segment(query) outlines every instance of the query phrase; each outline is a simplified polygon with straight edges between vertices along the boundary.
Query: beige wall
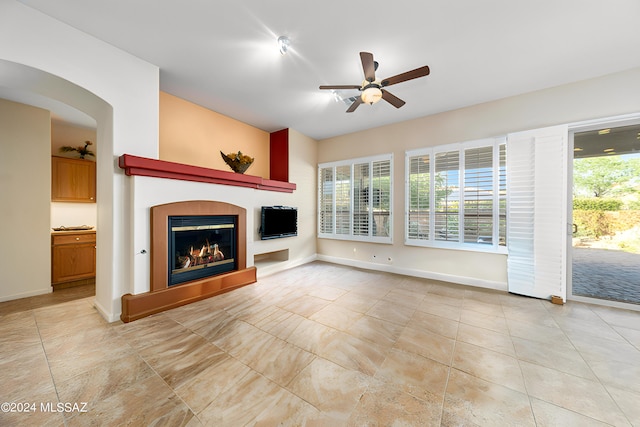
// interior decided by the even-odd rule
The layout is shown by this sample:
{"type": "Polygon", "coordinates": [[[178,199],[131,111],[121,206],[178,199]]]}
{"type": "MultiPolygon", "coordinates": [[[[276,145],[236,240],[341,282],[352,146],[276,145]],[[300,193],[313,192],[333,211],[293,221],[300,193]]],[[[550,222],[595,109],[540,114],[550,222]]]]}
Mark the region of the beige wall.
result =
{"type": "MultiPolygon", "coordinates": [[[[78,154],[73,152],[65,153],[59,151],[62,146],[84,146],[84,142],[88,140],[94,144],[89,148],[92,152],[97,153],[97,142],[96,127],[89,128],[78,126],[52,118],[51,125],[51,151],[52,155],[63,157],[78,158],[78,154]]],[[[98,160],[93,156],[86,156],[86,160],[94,161],[98,160]]]]}
{"type": "Polygon", "coordinates": [[[269,178],[269,133],[184,100],[164,92],[160,92],[159,158],[163,160],[227,171],[231,171],[221,158],[220,151],[226,154],[233,153],[240,151],[256,159],[245,174],[269,178]]]}
{"type": "MultiPolygon", "coordinates": [[[[325,239],[318,239],[319,257],[354,265],[501,289],[506,289],[506,255],[473,252],[411,247],[404,245],[404,157],[406,150],[504,135],[513,132],[560,124],[640,112],[640,67],[625,72],[477,105],[452,111],[320,141],[318,147],[318,159],[319,163],[392,152],[394,156],[394,200],[393,245],[367,244],[325,239]]],[[[410,103],[403,108],[411,108],[410,103]]]]}
{"type": "Polygon", "coordinates": [[[0,99],[0,201],[0,234],[2,241],[0,248],[0,269],[2,276],[0,283],[0,301],[47,293],[51,291],[50,270],[50,215],[49,211],[51,166],[50,153],[50,115],[48,111],[33,107],[0,99]]]}

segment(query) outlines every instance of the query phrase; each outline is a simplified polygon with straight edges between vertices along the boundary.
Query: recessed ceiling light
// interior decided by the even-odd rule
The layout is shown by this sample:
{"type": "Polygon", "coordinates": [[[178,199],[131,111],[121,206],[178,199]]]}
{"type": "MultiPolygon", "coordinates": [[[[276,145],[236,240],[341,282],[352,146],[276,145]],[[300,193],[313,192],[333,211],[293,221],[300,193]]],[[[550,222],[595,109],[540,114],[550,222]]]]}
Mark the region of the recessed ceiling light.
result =
{"type": "Polygon", "coordinates": [[[290,45],[290,41],[288,37],[286,36],[280,36],[277,40],[278,45],[281,55],[285,55],[287,52],[290,45]]]}
{"type": "Polygon", "coordinates": [[[583,151],[583,149],[579,147],[575,147],[574,149],[574,153],[575,152],[583,151]]]}
{"type": "Polygon", "coordinates": [[[331,90],[331,92],[333,95],[335,101],[338,102],[342,102],[344,101],[342,97],[337,91],[333,90],[331,90]]]}
{"type": "Polygon", "coordinates": [[[606,154],[610,155],[613,155],[618,154],[614,151],[609,152],[606,154]]]}
{"type": "Polygon", "coordinates": [[[601,135],[609,134],[611,130],[612,129],[606,128],[608,129],[603,129],[598,131],[598,134],[601,135]]]}
{"type": "Polygon", "coordinates": [[[607,152],[612,152],[616,149],[612,148],[606,148],[608,149],[604,149],[603,151],[609,153],[607,152]]]}

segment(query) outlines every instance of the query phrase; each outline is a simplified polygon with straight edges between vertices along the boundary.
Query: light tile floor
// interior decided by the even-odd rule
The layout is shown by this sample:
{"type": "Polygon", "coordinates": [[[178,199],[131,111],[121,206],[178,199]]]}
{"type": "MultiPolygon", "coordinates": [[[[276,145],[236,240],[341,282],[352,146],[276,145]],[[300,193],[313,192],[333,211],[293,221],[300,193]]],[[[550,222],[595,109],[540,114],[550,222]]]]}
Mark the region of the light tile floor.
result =
{"type": "Polygon", "coordinates": [[[392,426],[569,426],[640,425],[640,313],[570,302],[564,306],[509,294],[316,262],[260,279],[258,283],[219,296],[126,324],[105,322],[92,307],[92,297],[48,306],[0,304],[0,371],[2,402],[15,402],[9,409],[35,409],[30,413],[0,412],[0,426],[82,426],[86,425],[231,426],[392,426]]]}

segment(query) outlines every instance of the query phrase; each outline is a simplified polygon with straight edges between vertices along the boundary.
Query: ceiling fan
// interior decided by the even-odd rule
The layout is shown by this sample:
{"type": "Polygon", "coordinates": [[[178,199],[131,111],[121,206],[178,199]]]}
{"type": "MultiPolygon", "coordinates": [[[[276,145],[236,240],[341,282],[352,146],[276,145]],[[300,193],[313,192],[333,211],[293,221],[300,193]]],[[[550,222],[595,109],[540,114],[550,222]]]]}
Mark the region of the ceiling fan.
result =
{"type": "Polygon", "coordinates": [[[363,68],[365,79],[361,85],[321,85],[318,89],[344,90],[353,89],[357,89],[362,92],[361,96],[356,99],[346,111],[348,113],[355,111],[358,106],[363,103],[373,104],[383,99],[398,108],[403,106],[406,102],[382,88],[395,84],[422,77],[429,75],[430,71],[429,67],[425,66],[381,80],[376,80],[375,73],[378,67],[378,62],[374,61],[372,53],[366,52],[360,52],[360,56],[363,68]]]}

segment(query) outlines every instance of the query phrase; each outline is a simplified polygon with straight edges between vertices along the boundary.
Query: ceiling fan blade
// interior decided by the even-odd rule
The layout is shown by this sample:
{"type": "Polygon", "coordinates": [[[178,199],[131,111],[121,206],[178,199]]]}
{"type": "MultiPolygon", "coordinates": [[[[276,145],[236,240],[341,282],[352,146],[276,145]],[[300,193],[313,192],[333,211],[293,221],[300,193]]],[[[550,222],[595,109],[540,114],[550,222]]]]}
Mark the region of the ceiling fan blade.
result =
{"type": "Polygon", "coordinates": [[[382,98],[397,108],[399,108],[403,106],[406,102],[387,91],[386,90],[382,90],[382,98]]]}
{"type": "Polygon", "coordinates": [[[318,89],[329,89],[340,90],[357,89],[361,89],[361,86],[357,85],[322,85],[318,87],[320,88],[318,89]]]}
{"type": "Polygon", "coordinates": [[[354,112],[359,105],[363,103],[362,97],[358,96],[348,109],[345,111],[348,113],[354,112]]]}
{"type": "Polygon", "coordinates": [[[376,70],[375,62],[373,58],[373,54],[368,52],[360,52],[360,55],[364,73],[365,79],[370,82],[373,82],[375,79],[375,68],[376,70]]]}
{"type": "Polygon", "coordinates": [[[381,85],[383,87],[422,77],[429,75],[430,71],[429,66],[424,66],[401,74],[399,74],[382,80],[381,85]]]}

